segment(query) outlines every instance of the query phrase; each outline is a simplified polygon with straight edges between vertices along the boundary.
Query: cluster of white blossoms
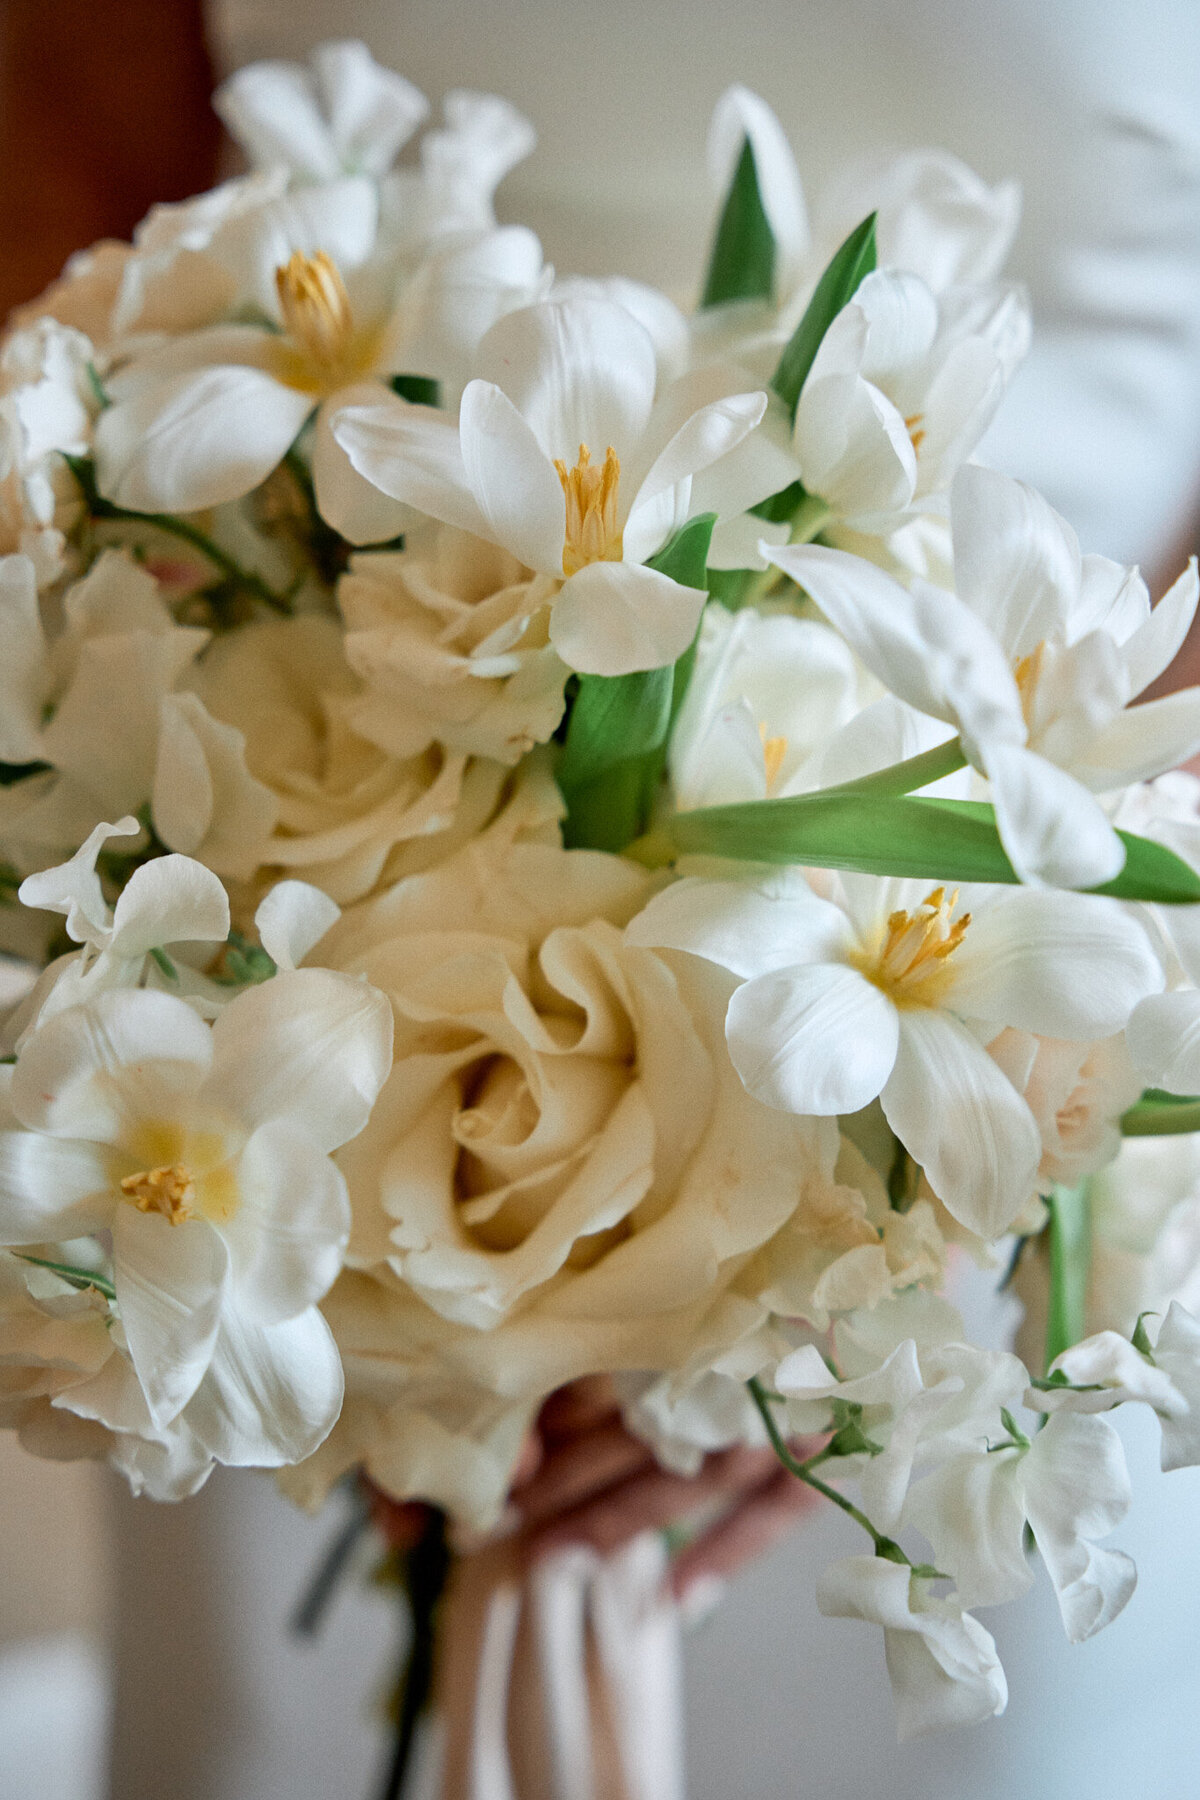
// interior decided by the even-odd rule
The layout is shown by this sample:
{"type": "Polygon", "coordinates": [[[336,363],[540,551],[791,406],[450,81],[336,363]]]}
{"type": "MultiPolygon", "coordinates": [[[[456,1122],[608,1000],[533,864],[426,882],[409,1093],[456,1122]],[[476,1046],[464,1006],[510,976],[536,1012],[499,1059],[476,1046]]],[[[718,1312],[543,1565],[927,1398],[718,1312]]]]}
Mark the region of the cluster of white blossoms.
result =
{"type": "Polygon", "coordinates": [[[1200,784],[1170,770],[1200,749],[1200,689],[1143,700],[1190,630],[1200,589],[1194,564],[1154,606],[1138,572],[1090,554],[1036,492],[972,459],[1029,337],[1024,297],[1000,276],[1019,202],[937,151],[909,155],[807,208],[789,146],[761,99],[735,88],[718,104],[709,149],[721,205],[702,300],[693,312],[641,284],[558,274],[528,229],[496,223],[492,193],[534,134],[502,100],[458,91],[432,126],[424,98],[350,42],[238,73],[216,98],[250,171],[77,257],[0,350],[0,934],[44,969],[4,1029],[0,1145],[0,1418],[41,1454],[104,1456],[153,1497],[191,1494],[216,1462],[280,1469],[288,1492],[313,1506],[349,1471],[485,1529],[500,1515],[525,1436],[550,1392],[590,1373],[617,1377],[630,1425],[683,1472],[714,1447],[770,1440],[798,1477],[834,1498],[870,1545],[821,1577],[820,1607],[882,1626],[902,1733],[990,1716],[1006,1702],[993,1640],[968,1610],[1019,1595],[1041,1557],[1074,1641],[1116,1616],[1134,1588],[1129,1559],[1101,1543],[1131,1502],[1112,1406],[1141,1401],[1162,1419],[1164,1467],[1200,1461],[1200,1143],[1200,784]],[[1020,1357],[972,1345],[947,1293],[962,1255],[1011,1270],[1026,1309],[1020,1357]]]}

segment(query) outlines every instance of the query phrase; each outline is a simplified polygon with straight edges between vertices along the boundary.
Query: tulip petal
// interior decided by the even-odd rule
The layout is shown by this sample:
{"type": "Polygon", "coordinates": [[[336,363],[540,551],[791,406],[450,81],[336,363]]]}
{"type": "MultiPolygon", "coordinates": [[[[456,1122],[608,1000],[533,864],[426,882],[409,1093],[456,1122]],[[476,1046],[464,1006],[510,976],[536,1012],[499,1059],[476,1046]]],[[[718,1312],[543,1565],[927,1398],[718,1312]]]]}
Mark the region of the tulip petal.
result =
{"type": "Polygon", "coordinates": [[[157,1212],[141,1213],[133,1204],[119,1204],[113,1222],[114,1285],[129,1351],[154,1424],[160,1428],[170,1423],[192,1397],[211,1360],[228,1275],[229,1255],[220,1234],[203,1219],[174,1224],[157,1212]]]}
{"type": "Polygon", "coordinates": [[[556,651],[567,665],[583,674],[614,676],[672,665],[688,648],[694,638],[706,599],[705,591],[685,586],[643,565],[598,561],[582,568],[565,582],[551,613],[549,636],[556,651]]]}
{"type": "Polygon", "coordinates": [[[460,408],[461,451],[467,478],[486,521],[485,535],[505,548],[527,566],[555,576],[562,572],[565,531],[565,506],[562,485],[532,429],[500,387],[478,380],[468,383],[460,408]]]}
{"type": "Polygon", "coordinates": [[[341,1362],[333,1336],[321,1314],[313,1306],[298,1317],[268,1326],[257,1325],[229,1310],[223,1318],[207,1374],[189,1405],[187,1423],[208,1451],[221,1463],[234,1466],[277,1467],[295,1463],[312,1453],[327,1436],[340,1412],[344,1388],[341,1362]]]}
{"type": "Polygon", "coordinates": [[[263,1325],[294,1317],[324,1296],[339,1273],[351,1223],[345,1181],[329,1157],[312,1141],[298,1121],[291,1119],[261,1125],[247,1142],[237,1166],[238,1209],[224,1230],[231,1254],[234,1303],[244,1315],[263,1325]]]}
{"type": "Polygon", "coordinates": [[[769,1106],[802,1115],[831,1115],[856,1112],[877,1097],[893,1072],[900,1029],[896,1009],[880,990],[855,971],[841,964],[818,963],[783,969],[746,982],[731,997],[725,1029],[732,1059],[749,1093],[769,1106]]]}

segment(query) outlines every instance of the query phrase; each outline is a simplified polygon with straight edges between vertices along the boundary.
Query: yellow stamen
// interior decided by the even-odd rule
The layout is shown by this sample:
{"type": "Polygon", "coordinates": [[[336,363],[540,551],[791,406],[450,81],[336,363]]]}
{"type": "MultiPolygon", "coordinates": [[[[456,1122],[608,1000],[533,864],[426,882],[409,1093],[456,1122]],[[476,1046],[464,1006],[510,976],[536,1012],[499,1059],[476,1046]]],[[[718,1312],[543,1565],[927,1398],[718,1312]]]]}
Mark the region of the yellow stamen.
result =
{"type": "Polygon", "coordinates": [[[904,422],[915,454],[919,454],[921,445],[927,435],[923,427],[924,414],[919,412],[905,418],[904,422]]]}
{"type": "Polygon", "coordinates": [[[195,1182],[189,1170],[182,1165],[176,1164],[144,1171],[122,1178],[120,1185],[122,1191],[142,1213],[159,1212],[174,1226],[191,1217],[196,1194],[195,1182]]]}
{"type": "Polygon", "coordinates": [[[326,252],[319,250],[309,257],[297,249],[275,272],[276,286],[286,331],[317,363],[335,367],[347,358],[354,336],[354,324],[347,291],[339,269],[326,252]]]}
{"type": "Polygon", "coordinates": [[[565,532],[562,564],[564,576],[569,577],[590,564],[602,561],[621,561],[623,554],[622,534],[617,524],[620,465],[614,449],[609,445],[603,465],[592,465],[588,446],[580,444],[578,462],[570,471],[560,459],[555,461],[565,500],[565,532]]]}
{"type": "Polygon", "coordinates": [[[763,756],[766,785],[769,794],[778,778],[788,747],[788,740],[786,736],[778,736],[768,737],[766,723],[760,721],[758,729],[763,748],[763,756]]]}
{"type": "Polygon", "coordinates": [[[1032,723],[1031,715],[1037,687],[1040,679],[1046,644],[1044,639],[1031,653],[1016,662],[1013,671],[1020,697],[1023,715],[1028,726],[1032,723]]]}
{"type": "Polygon", "coordinates": [[[971,921],[970,912],[953,921],[952,915],[958,900],[957,890],[947,898],[944,886],[932,890],[913,914],[901,909],[890,914],[881,940],[875,947],[853,959],[857,968],[899,1006],[937,1006],[954,979],[948,961],[961,943],[971,921]]]}

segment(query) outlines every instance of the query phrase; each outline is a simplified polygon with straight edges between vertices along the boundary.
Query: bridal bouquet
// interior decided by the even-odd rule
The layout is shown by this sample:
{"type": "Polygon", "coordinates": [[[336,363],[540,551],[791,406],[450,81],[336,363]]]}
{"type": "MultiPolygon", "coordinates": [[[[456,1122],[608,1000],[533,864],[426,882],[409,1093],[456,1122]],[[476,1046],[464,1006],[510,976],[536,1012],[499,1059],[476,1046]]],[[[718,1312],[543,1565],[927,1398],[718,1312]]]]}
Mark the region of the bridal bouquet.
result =
{"type": "Polygon", "coordinates": [[[937,151],[858,173],[808,211],[790,149],[765,103],[735,87],[718,104],[708,146],[721,209],[697,309],[639,284],[556,273],[529,229],[495,223],[492,194],[534,135],[501,99],[455,91],[436,125],[416,90],[348,42],[236,74],[216,99],[251,171],[87,251],[16,321],[0,352],[0,922],[7,950],[44,966],[6,1026],[0,1196],[4,1421],[39,1455],[103,1457],[155,1499],[186,1497],[220,1464],[277,1469],[287,1493],[312,1508],[348,1473],[484,1532],[500,1517],[523,1444],[547,1395],[593,1373],[615,1378],[628,1426],[684,1474],[716,1448],[759,1443],[846,1513],[847,1555],[819,1578],[820,1609],[882,1626],[902,1735],[999,1713],[1007,1691],[991,1637],[970,1611],[1019,1596],[1043,1562],[1074,1642],[1120,1613],[1136,1575],[1108,1538],[1132,1498],[1111,1408],[1141,1402],[1160,1417],[1164,1467],[1200,1462],[1200,1131],[1200,784],[1173,769],[1200,748],[1200,689],[1141,699],[1175,656],[1198,606],[1194,563],[1154,606],[1138,571],[1089,553],[1037,492],[973,458],[1029,338],[1023,294],[1000,277],[1019,201],[937,151]],[[1020,1356],[973,1344],[946,1291],[964,1257],[1013,1282],[1026,1308],[1020,1356]]]}

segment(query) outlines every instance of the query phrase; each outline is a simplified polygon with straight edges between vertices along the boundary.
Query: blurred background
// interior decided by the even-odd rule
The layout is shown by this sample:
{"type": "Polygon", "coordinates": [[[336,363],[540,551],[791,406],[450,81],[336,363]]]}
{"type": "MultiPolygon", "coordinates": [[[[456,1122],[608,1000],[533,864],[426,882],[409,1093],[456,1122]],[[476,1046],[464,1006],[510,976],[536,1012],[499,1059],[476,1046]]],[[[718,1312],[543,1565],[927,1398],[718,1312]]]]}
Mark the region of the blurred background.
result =
{"type": "MultiPolygon", "coordinates": [[[[777,110],[797,150],[810,198],[837,167],[899,148],[945,145],[991,180],[1016,175],[1025,190],[1025,217],[1011,269],[1032,292],[1036,342],[983,449],[987,459],[1034,482],[1073,521],[1087,547],[1143,566],[1156,593],[1200,538],[1200,9],[1193,0],[905,0],[655,0],[209,0],[0,0],[0,315],[39,292],[74,250],[100,237],[126,237],[151,204],[199,191],[236,166],[207,102],[215,79],[261,56],[300,58],[322,37],[357,36],[437,101],[456,85],[501,92],[536,122],[540,146],[501,188],[499,212],[534,227],[561,272],[630,274],[692,299],[713,223],[703,146],[711,105],[732,79],[759,90],[777,110]]],[[[286,1617],[337,1521],[296,1516],[264,1479],[218,1471],[205,1491],[179,1509],[133,1503],[93,1467],[40,1464],[0,1442],[0,1800],[304,1800],[369,1794],[385,1742],[377,1705],[396,1653],[392,1606],[364,1584],[343,1595],[315,1646],[287,1638],[286,1617]]],[[[822,1515],[746,1576],[688,1642],[687,1701],[691,1800],[852,1800],[884,1786],[897,1799],[1125,1800],[1133,1792],[1189,1800],[1200,1787],[1200,1471],[1158,1476],[1154,1422],[1134,1420],[1126,1434],[1138,1503],[1119,1541],[1139,1562],[1142,1586],[1120,1621],[1084,1648],[1067,1648],[1047,1585],[985,1623],[995,1631],[1012,1690],[1008,1715],[970,1734],[896,1749],[880,1643],[860,1626],[818,1620],[811,1592],[817,1570],[850,1547],[841,1520],[822,1515]]],[[[964,1295],[976,1331],[1000,1341],[1012,1323],[981,1276],[964,1295]]],[[[1200,677],[1200,651],[1191,644],[1171,680],[1200,677]]]]}

